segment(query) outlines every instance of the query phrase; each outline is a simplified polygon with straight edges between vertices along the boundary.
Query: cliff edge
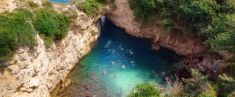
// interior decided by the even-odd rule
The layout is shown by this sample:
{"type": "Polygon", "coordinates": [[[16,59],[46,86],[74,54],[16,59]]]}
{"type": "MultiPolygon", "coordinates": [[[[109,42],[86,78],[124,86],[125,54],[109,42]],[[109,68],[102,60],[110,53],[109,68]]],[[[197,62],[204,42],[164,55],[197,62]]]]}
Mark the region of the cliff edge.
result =
{"type": "Polygon", "coordinates": [[[151,39],[153,44],[153,48],[159,49],[157,47],[161,46],[172,50],[176,52],[177,54],[186,56],[191,55],[201,54],[207,50],[205,46],[202,42],[200,38],[189,34],[190,33],[185,33],[184,29],[182,29],[182,27],[176,25],[175,28],[174,26],[175,30],[174,32],[166,32],[162,26],[160,25],[159,21],[156,21],[153,25],[146,27],[141,27],[140,23],[136,22],[134,19],[133,11],[129,8],[128,0],[115,0],[113,3],[113,8],[107,11],[106,16],[116,25],[122,28],[128,33],[134,36],[143,38],[147,38],[151,39]]]}
{"type": "Polygon", "coordinates": [[[50,94],[56,86],[60,81],[65,81],[67,75],[80,59],[90,51],[92,43],[98,38],[99,32],[95,22],[96,20],[88,18],[83,12],[79,11],[71,5],[53,5],[55,10],[73,10],[77,15],[76,19],[72,23],[72,25],[68,34],[64,39],[54,44],[49,48],[45,48],[44,41],[37,35],[35,36],[38,45],[32,50],[28,48],[20,48],[15,55],[13,59],[1,73],[0,71],[0,97],[50,97],[50,94]]]}

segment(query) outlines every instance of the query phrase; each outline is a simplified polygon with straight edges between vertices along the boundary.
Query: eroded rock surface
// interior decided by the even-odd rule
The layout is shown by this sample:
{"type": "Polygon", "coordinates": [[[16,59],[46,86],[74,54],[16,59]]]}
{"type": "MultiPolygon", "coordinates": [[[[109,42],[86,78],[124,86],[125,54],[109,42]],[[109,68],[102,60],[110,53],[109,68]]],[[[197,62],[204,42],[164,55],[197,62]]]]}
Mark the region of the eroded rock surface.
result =
{"type": "MultiPolygon", "coordinates": [[[[63,10],[73,10],[78,16],[73,22],[72,26],[66,37],[62,41],[54,43],[51,48],[46,48],[42,39],[37,34],[36,38],[38,45],[32,50],[25,48],[20,48],[13,59],[8,65],[8,66],[4,71],[0,73],[0,97],[50,97],[50,93],[56,86],[60,81],[64,81],[67,75],[80,59],[90,51],[91,44],[98,38],[99,33],[95,23],[94,24],[95,20],[87,18],[87,17],[84,13],[72,8],[74,7],[69,5],[61,7],[63,10]]],[[[60,6],[56,4],[55,9],[58,10],[60,6]]]]}

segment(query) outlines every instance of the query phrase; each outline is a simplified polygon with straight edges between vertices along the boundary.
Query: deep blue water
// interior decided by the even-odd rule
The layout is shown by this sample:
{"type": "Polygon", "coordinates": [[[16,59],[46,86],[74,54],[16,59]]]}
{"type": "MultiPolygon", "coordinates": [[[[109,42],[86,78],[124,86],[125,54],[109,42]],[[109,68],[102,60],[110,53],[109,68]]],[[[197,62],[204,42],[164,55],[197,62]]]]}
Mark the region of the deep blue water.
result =
{"type": "Polygon", "coordinates": [[[163,77],[162,76],[163,71],[167,74],[171,73],[173,68],[173,64],[179,60],[178,56],[173,52],[163,48],[158,51],[151,50],[151,42],[147,39],[142,39],[131,36],[127,34],[121,29],[112,24],[109,20],[105,20],[105,21],[101,27],[101,34],[98,40],[95,44],[92,50],[85,58],[81,60],[79,64],[75,69],[71,77],[74,83],[71,90],[69,95],[74,95],[70,97],[83,97],[86,95],[97,95],[94,97],[125,97],[132,89],[136,84],[145,82],[156,83],[163,85],[166,85],[163,77]]]}
{"type": "Polygon", "coordinates": [[[50,2],[57,3],[68,3],[72,0],[49,0],[50,2]]]}

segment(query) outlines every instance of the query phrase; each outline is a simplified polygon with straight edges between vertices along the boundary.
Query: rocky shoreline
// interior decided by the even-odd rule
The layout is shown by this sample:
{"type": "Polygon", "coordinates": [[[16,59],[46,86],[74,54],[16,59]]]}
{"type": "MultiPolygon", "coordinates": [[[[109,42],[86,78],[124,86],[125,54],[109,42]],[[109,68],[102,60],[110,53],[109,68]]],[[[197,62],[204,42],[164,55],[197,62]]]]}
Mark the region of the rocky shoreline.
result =
{"type": "MultiPolygon", "coordinates": [[[[59,5],[54,5],[55,10],[59,11],[64,10],[73,10],[77,15],[67,36],[61,41],[55,44],[50,48],[46,48],[42,39],[37,34],[36,38],[38,44],[33,51],[28,48],[23,48],[19,49],[13,60],[9,63],[7,68],[5,68],[3,72],[0,72],[0,97],[51,97],[50,93],[56,88],[57,84],[65,81],[67,76],[69,73],[79,61],[82,57],[86,55],[91,49],[91,44],[96,41],[99,35],[99,31],[96,23],[96,19],[91,19],[86,16],[85,13],[78,10],[71,5],[63,5],[63,7],[59,5]]],[[[134,21],[133,13],[128,4],[128,0],[116,0],[112,5],[116,8],[107,10],[106,15],[114,24],[122,28],[131,35],[142,38],[148,38],[152,40],[152,48],[157,50],[160,47],[164,47],[170,49],[174,51],[178,54],[189,58],[185,61],[188,64],[193,64],[195,67],[201,69],[197,66],[205,67],[210,69],[212,64],[217,63],[219,68],[223,68],[225,63],[220,58],[212,59],[211,58],[212,55],[208,50],[200,38],[201,37],[196,37],[189,34],[185,34],[182,32],[186,32],[179,26],[174,27],[181,30],[178,30],[174,33],[165,33],[164,28],[159,25],[158,21],[156,21],[156,24],[147,28],[142,28],[140,24],[134,21]]],[[[3,11],[0,6],[0,12],[4,12],[3,11]]],[[[8,10],[13,10],[12,7],[8,10]]],[[[6,10],[8,7],[3,9],[6,10]]],[[[2,3],[0,0],[0,4],[2,3]]]]}

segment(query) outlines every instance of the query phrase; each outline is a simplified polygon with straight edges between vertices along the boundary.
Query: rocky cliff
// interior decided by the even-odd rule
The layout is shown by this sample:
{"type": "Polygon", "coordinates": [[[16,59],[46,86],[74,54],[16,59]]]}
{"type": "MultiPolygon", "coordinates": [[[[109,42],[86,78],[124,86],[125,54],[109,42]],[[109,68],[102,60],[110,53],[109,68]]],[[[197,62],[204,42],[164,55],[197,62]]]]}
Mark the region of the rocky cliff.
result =
{"type": "Polygon", "coordinates": [[[80,59],[90,51],[91,44],[96,40],[99,34],[98,30],[95,23],[95,20],[88,18],[84,13],[79,11],[75,9],[70,9],[74,6],[69,5],[61,7],[59,5],[55,6],[55,10],[73,10],[77,15],[76,19],[74,20],[71,28],[66,37],[61,41],[56,43],[50,48],[46,48],[42,39],[37,34],[36,38],[38,45],[32,50],[28,48],[23,48],[19,49],[11,62],[7,66],[4,71],[0,73],[0,97],[50,97],[50,93],[56,86],[60,81],[64,81],[67,75],[80,59]]]}
{"type": "Polygon", "coordinates": [[[178,25],[180,24],[175,23],[175,27],[174,25],[172,32],[167,32],[161,25],[159,20],[157,20],[151,25],[147,27],[143,27],[140,23],[136,22],[134,17],[133,12],[130,8],[128,2],[128,0],[111,0],[113,1],[110,9],[106,11],[106,16],[116,25],[122,28],[128,33],[133,36],[144,38],[148,38],[153,41],[152,42],[152,48],[157,50],[161,47],[164,47],[172,50],[178,54],[186,57],[186,62],[185,60],[184,64],[197,68],[203,72],[211,73],[213,65],[216,64],[218,74],[219,73],[221,73],[228,66],[223,60],[223,59],[216,54],[211,53],[206,47],[200,37],[192,34],[189,30],[185,29],[185,27],[178,25]]]}
{"type": "Polygon", "coordinates": [[[152,25],[146,28],[147,27],[141,27],[140,23],[137,23],[134,19],[133,13],[129,6],[128,1],[129,0],[115,0],[113,3],[113,9],[108,10],[107,13],[107,17],[116,25],[124,29],[125,29],[126,32],[134,36],[138,37],[147,38],[151,38],[149,39],[153,40],[153,48],[157,48],[156,49],[160,46],[171,49],[172,50],[181,55],[186,55],[184,56],[190,55],[199,54],[206,51],[206,49],[199,37],[196,37],[188,33],[183,33],[186,32],[184,29],[180,29],[183,27],[177,26],[173,27],[176,29],[174,32],[170,33],[166,32],[163,27],[162,28],[160,24],[158,20],[157,22],[152,25]]]}

